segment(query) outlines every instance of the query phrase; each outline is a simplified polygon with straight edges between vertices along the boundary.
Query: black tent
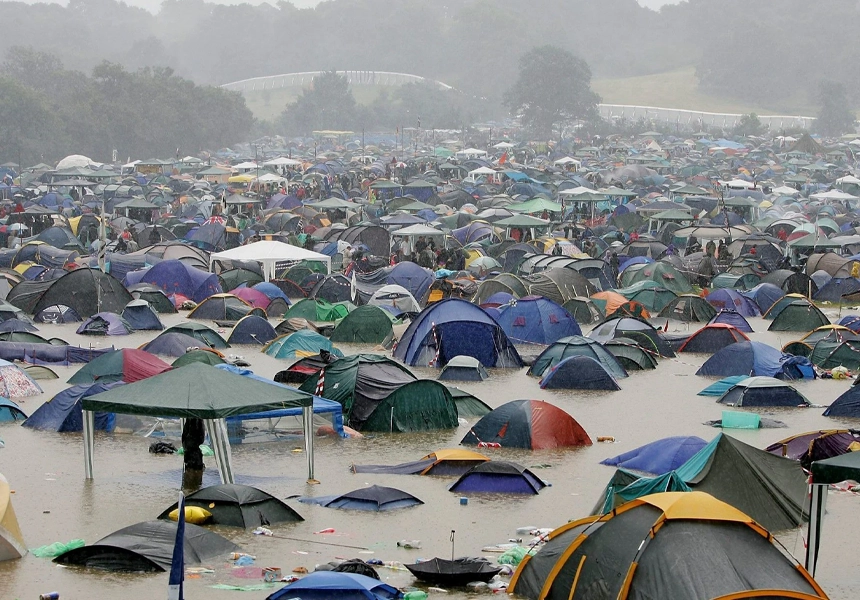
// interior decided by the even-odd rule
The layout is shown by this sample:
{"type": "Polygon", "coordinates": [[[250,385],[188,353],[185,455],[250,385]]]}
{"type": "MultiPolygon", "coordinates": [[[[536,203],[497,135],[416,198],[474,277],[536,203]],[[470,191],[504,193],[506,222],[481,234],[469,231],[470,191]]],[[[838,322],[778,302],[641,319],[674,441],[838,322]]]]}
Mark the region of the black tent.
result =
{"type": "Polygon", "coordinates": [[[55,280],[40,282],[26,282],[30,285],[20,287],[24,282],[15,286],[7,297],[8,301],[31,314],[36,314],[45,308],[56,305],[64,305],[71,308],[83,318],[87,318],[99,312],[111,312],[120,313],[133,298],[120,281],[110,275],[95,269],[79,268],[55,280]]]}
{"type": "MultiPolygon", "coordinates": [[[[169,570],[171,565],[177,525],[174,521],[155,521],[142,522],[123,528],[90,545],[68,551],[56,557],[53,562],[64,565],[73,565],[119,572],[157,572],[169,570]]],[[[184,558],[186,565],[196,565],[243,549],[221,536],[196,525],[185,523],[184,558]]]]}
{"type": "MultiPolygon", "coordinates": [[[[204,488],[187,496],[185,500],[186,507],[196,506],[205,509],[212,515],[206,524],[251,528],[285,522],[294,522],[304,520],[297,512],[280,500],[256,488],[238,484],[221,484],[204,488]]],[[[174,503],[158,516],[158,519],[164,520],[169,518],[169,513],[177,508],[178,503],[174,503]]]]}

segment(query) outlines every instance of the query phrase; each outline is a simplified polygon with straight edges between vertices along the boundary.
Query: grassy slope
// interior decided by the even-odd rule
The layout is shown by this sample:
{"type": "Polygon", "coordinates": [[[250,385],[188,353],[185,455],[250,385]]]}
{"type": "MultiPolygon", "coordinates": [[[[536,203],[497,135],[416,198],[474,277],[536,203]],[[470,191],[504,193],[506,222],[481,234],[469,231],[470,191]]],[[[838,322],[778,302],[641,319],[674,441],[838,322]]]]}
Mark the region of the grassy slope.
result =
{"type": "Polygon", "coordinates": [[[684,69],[651,75],[617,79],[595,79],[592,83],[593,89],[602,96],[604,104],[624,104],[697,110],[711,112],[771,114],[815,115],[815,109],[805,105],[801,98],[783,98],[780,106],[756,106],[734,98],[727,94],[722,97],[703,93],[699,90],[694,67],[689,67],[684,69]]]}

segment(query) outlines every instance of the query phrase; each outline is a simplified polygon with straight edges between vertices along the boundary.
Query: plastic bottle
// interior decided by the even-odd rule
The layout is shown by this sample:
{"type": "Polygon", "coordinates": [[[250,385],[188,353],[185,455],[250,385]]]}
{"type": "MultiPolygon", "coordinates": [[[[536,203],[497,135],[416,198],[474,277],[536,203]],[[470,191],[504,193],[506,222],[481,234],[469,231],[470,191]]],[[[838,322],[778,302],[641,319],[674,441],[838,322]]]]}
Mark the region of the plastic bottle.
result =
{"type": "Polygon", "coordinates": [[[402,547],[408,549],[421,549],[421,540],[401,540],[397,542],[397,546],[402,547]]]}
{"type": "Polygon", "coordinates": [[[404,600],[424,600],[428,597],[427,593],[421,590],[414,590],[406,593],[403,595],[404,600]]]}

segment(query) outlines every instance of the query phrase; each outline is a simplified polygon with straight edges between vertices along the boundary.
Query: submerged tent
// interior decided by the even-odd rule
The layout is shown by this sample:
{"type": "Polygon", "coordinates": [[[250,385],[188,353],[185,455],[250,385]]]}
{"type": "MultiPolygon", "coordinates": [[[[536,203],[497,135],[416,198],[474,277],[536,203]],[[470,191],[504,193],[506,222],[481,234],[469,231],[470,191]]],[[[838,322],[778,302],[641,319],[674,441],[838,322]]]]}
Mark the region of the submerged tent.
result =
{"type": "Polygon", "coordinates": [[[490,377],[483,365],[476,359],[470,356],[456,356],[449,360],[447,364],[442,370],[438,378],[439,380],[450,381],[482,381],[490,377]]]}
{"type": "Polygon", "coordinates": [[[27,419],[27,415],[23,411],[16,403],[6,398],[0,397],[0,423],[23,421],[27,419]]]}
{"type": "Polygon", "coordinates": [[[101,311],[120,312],[133,298],[120,281],[110,275],[96,269],[79,268],[64,275],[57,279],[47,281],[29,282],[33,287],[22,287],[25,281],[11,289],[7,298],[9,302],[31,314],[37,315],[46,308],[58,305],[68,306],[80,317],[87,318],[101,311]]]}
{"type": "Polygon", "coordinates": [[[247,315],[253,314],[266,319],[266,312],[231,294],[218,293],[211,296],[202,301],[196,308],[189,313],[188,317],[194,319],[200,319],[218,321],[224,320],[229,321],[237,321],[247,315]]]}
{"type": "Polygon", "coordinates": [[[535,400],[517,400],[503,404],[480,419],[463,439],[460,444],[479,446],[497,444],[503,447],[525,448],[534,450],[576,446],[587,446],[592,444],[590,437],[574,418],[563,410],[547,402],[535,400]]]}
{"type": "MultiPolygon", "coordinates": [[[[122,384],[117,382],[100,382],[75,385],[60,392],[40,406],[22,425],[34,429],[47,431],[66,432],[72,432],[83,431],[83,421],[82,402],[83,398],[104,392],[122,384]]],[[[98,430],[113,431],[116,422],[115,415],[110,412],[100,412],[94,416],[94,428],[98,430]]]]}
{"type": "Polygon", "coordinates": [[[344,494],[318,497],[304,497],[299,499],[300,502],[320,505],[325,507],[332,508],[378,512],[404,508],[424,504],[421,500],[410,494],[395,488],[374,485],[364,488],[360,488],[344,494]]]}
{"type": "Polygon", "coordinates": [[[100,312],[85,320],[77,329],[76,333],[82,335],[127,335],[132,332],[132,328],[130,324],[123,319],[120,315],[110,312],[100,312]]]}
{"type": "Polygon", "coordinates": [[[396,588],[377,579],[360,574],[331,571],[315,571],[301,579],[288,584],[279,590],[269,595],[265,600],[325,600],[335,598],[339,600],[395,600],[403,597],[402,593],[396,588]]]}
{"type": "Polygon", "coordinates": [[[403,334],[394,352],[394,357],[410,365],[431,365],[443,368],[452,357],[462,355],[474,357],[487,367],[522,367],[523,363],[515,348],[501,327],[482,309],[464,300],[449,298],[433,304],[420,313],[403,334]]]}
{"type": "Polygon", "coordinates": [[[28,552],[11,500],[12,491],[6,478],[0,473],[0,562],[21,558],[28,552]]]}
{"type": "Polygon", "coordinates": [[[833,429],[829,430],[820,430],[793,435],[768,446],[765,451],[780,456],[799,461],[804,468],[808,469],[813,462],[856,451],[860,446],[860,431],[853,429],[833,429]]]}
{"type": "Polygon", "coordinates": [[[634,500],[603,516],[572,521],[553,531],[537,555],[524,557],[510,583],[509,591],[530,600],[611,598],[620,600],[644,598],[794,598],[806,600],[825,599],[826,595],[808,573],[774,543],[771,535],[750,517],[728,503],[699,492],[670,492],[650,495],[634,500]]]}
{"type": "Polygon", "coordinates": [[[421,307],[410,292],[403,286],[393,284],[383,286],[374,292],[367,304],[372,306],[387,307],[396,309],[398,313],[420,313],[421,307]]]}
{"type": "MultiPolygon", "coordinates": [[[[210,515],[205,524],[250,528],[301,521],[304,519],[293,509],[277,498],[256,488],[238,484],[220,484],[199,489],[185,497],[185,508],[195,506],[205,509],[210,515]]],[[[178,503],[174,503],[157,517],[161,520],[171,519],[170,513],[178,508],[178,503]]]]}
{"type": "Polygon", "coordinates": [[[578,336],[571,336],[557,341],[546,349],[537,357],[528,371],[529,375],[541,377],[550,368],[558,364],[561,360],[573,356],[586,356],[596,360],[612,375],[616,378],[623,378],[628,376],[627,372],[613,355],[597,341],[588,337],[578,336]]]}
{"type": "Polygon", "coordinates": [[[527,468],[514,462],[500,461],[486,461],[472,467],[447,489],[452,492],[463,493],[496,493],[529,494],[535,495],[547,485],[527,468]]]}
{"type": "Polygon", "coordinates": [[[634,341],[627,338],[615,338],[604,343],[603,347],[612,354],[626,371],[645,370],[649,370],[656,369],[658,364],[656,356],[656,353],[648,351],[638,345],[634,341]]]}
{"type": "Polygon", "coordinates": [[[726,391],[717,401],[722,404],[733,405],[737,407],[785,407],[810,406],[809,401],[792,386],[781,380],[771,377],[756,376],[747,378],[735,384],[726,391]]]}
{"type": "Polygon", "coordinates": [[[631,339],[644,348],[665,357],[674,357],[675,353],[669,344],[651,324],[646,321],[630,316],[615,315],[607,319],[589,332],[588,337],[602,343],[615,338],[622,337],[631,339]]]}
{"type": "Polygon", "coordinates": [[[211,348],[220,349],[224,349],[230,347],[218,332],[202,323],[191,321],[186,321],[170,327],[156,337],[156,340],[170,333],[181,333],[196,339],[198,341],[197,345],[203,344],[211,348]]]}
{"type": "Polygon", "coordinates": [[[829,320],[818,307],[806,300],[796,300],[785,306],[773,320],[767,331],[801,331],[806,332],[811,331],[819,327],[830,324],[829,320]]]}
{"type": "Polygon", "coordinates": [[[308,330],[302,330],[280,336],[268,342],[262,349],[267,355],[281,359],[290,359],[299,356],[308,356],[318,354],[323,350],[339,357],[343,356],[342,352],[333,345],[331,341],[318,333],[308,330]]]}
{"type": "Polygon", "coordinates": [[[215,294],[219,294],[223,292],[216,274],[201,270],[180,260],[170,259],[161,262],[147,269],[135,271],[127,273],[124,282],[127,287],[142,283],[151,284],[163,290],[166,295],[179,294],[198,303],[215,294]]]}
{"type": "Polygon", "coordinates": [[[716,314],[716,310],[703,298],[694,294],[683,294],[671,300],[666,305],[659,313],[659,317],[673,319],[685,322],[709,322],[716,314]]]}
{"type": "Polygon", "coordinates": [[[562,338],[582,334],[580,327],[574,318],[563,308],[554,302],[545,298],[533,296],[526,296],[510,303],[499,307],[493,316],[510,339],[515,343],[551,344],[562,338]]]}
{"type": "Polygon", "coordinates": [[[148,351],[130,348],[124,348],[100,355],[79,369],[67,382],[71,384],[109,383],[119,381],[130,383],[144,379],[168,370],[172,367],[148,351]]]}
{"type": "Polygon", "coordinates": [[[745,317],[754,317],[759,315],[760,311],[757,305],[751,300],[736,290],[732,289],[723,288],[712,291],[706,298],[709,304],[719,310],[733,310],[745,317]]]}
{"type": "Polygon", "coordinates": [[[123,310],[121,316],[129,325],[134,330],[163,330],[164,327],[155,311],[146,300],[139,299],[129,302],[123,310]]]}
{"type": "Polygon", "coordinates": [[[306,298],[297,302],[290,307],[283,316],[284,320],[298,318],[302,318],[312,322],[322,321],[327,322],[335,321],[343,318],[347,316],[349,312],[349,306],[344,303],[337,303],[333,304],[321,299],[316,299],[306,298]]]}
{"type": "Polygon", "coordinates": [[[707,325],[690,336],[679,348],[678,352],[706,353],[712,354],[733,343],[744,341],[749,341],[749,338],[742,332],[731,325],[717,323],[707,325]]]}
{"type": "Polygon", "coordinates": [[[844,392],[824,411],[823,416],[845,418],[860,418],[860,386],[852,385],[849,389],[844,392]]]}
{"type": "Polygon", "coordinates": [[[753,288],[741,294],[753,301],[758,307],[761,314],[765,314],[774,304],[785,296],[785,292],[779,287],[771,283],[760,283],[753,288]]]}
{"type": "Polygon", "coordinates": [[[239,320],[233,328],[226,342],[231,345],[251,345],[262,346],[274,339],[278,336],[274,328],[269,324],[268,320],[257,315],[249,314],[239,320]]]}
{"type": "Polygon", "coordinates": [[[351,470],[355,473],[401,474],[410,474],[444,476],[459,476],[478,464],[489,461],[487,457],[480,453],[464,449],[441,449],[427,455],[416,461],[409,462],[396,465],[352,465],[351,470]]]}
{"type": "Polygon", "coordinates": [[[731,375],[764,376],[775,377],[783,372],[783,363],[790,357],[777,349],[758,341],[743,341],[725,347],[709,358],[696,373],[697,375],[726,377],[731,375]]]}
{"type": "Polygon", "coordinates": [[[152,354],[159,355],[177,357],[182,357],[191,349],[202,347],[208,348],[208,345],[195,338],[184,333],[172,332],[166,332],[161,334],[151,341],[141,347],[141,349],[152,354]]]}
{"type": "Polygon", "coordinates": [[[22,369],[16,365],[5,360],[0,360],[0,397],[11,399],[36,396],[44,392],[40,386],[22,369]]]}
{"type": "MultiPolygon", "coordinates": [[[[92,544],[68,551],[56,557],[53,562],[68,566],[72,565],[117,572],[158,572],[170,570],[177,533],[177,522],[156,520],[139,523],[119,530],[92,544]]],[[[191,523],[186,523],[184,534],[184,559],[186,566],[206,563],[220,557],[226,558],[229,553],[241,551],[241,548],[220,535],[191,523]]]]}
{"type": "Polygon", "coordinates": [[[587,356],[571,356],[565,358],[545,372],[540,382],[540,388],[545,389],[607,390],[612,391],[621,389],[611,374],[596,360],[587,356]]]}
{"type": "Polygon", "coordinates": [[[708,442],[696,436],[678,436],[660,439],[616,456],[602,460],[601,464],[640,471],[657,475],[662,475],[678,468],[704,447],[708,442]]]}
{"type": "Polygon", "coordinates": [[[377,306],[367,305],[358,307],[354,310],[338,324],[330,338],[332,342],[351,343],[378,344],[388,347],[393,340],[394,335],[392,321],[387,312],[377,306]]]}

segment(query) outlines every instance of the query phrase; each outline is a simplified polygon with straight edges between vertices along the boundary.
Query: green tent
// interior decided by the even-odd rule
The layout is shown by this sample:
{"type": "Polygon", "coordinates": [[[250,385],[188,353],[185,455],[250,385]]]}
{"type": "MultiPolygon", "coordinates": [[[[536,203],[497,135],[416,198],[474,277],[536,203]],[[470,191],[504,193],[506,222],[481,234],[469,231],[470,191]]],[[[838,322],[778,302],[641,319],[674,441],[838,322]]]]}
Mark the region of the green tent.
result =
{"type": "Polygon", "coordinates": [[[260,381],[200,363],[193,363],[149,378],[82,399],[86,477],[92,480],[92,465],[94,418],[95,412],[105,412],[160,417],[195,418],[204,420],[211,440],[223,483],[234,483],[228,435],[224,419],[231,416],[290,408],[305,408],[305,441],[307,448],[309,477],[313,476],[312,424],[311,415],[313,396],[309,393],[260,381]]]}
{"type": "Polygon", "coordinates": [[[366,305],[357,308],[344,318],[335,329],[330,338],[331,342],[379,344],[389,348],[394,336],[390,313],[376,306],[366,305]]]}
{"type": "Polygon", "coordinates": [[[214,352],[205,350],[192,350],[176,359],[171,365],[174,369],[194,363],[201,363],[213,366],[220,364],[225,364],[226,361],[222,359],[219,355],[214,352]]]}
{"type": "Polygon", "coordinates": [[[795,300],[783,308],[773,320],[767,331],[794,331],[807,332],[812,331],[824,325],[830,325],[830,320],[815,305],[805,300],[795,300]]]}
{"type": "Polygon", "coordinates": [[[650,312],[655,314],[659,312],[674,299],[678,296],[670,290],[665,288],[655,281],[648,279],[644,279],[625,288],[615,290],[620,294],[629,300],[637,302],[641,304],[650,312]]]}
{"type": "Polygon", "coordinates": [[[820,368],[829,370],[835,367],[842,366],[853,371],[860,368],[860,340],[829,341],[825,340],[819,340],[814,346],[809,357],[811,362],[820,368]]]}
{"type": "Polygon", "coordinates": [[[643,265],[639,268],[635,269],[626,269],[621,276],[621,284],[625,286],[630,286],[644,280],[650,280],[655,282],[662,287],[671,291],[677,295],[693,293],[693,288],[685,276],[678,271],[673,265],[663,262],[656,262],[643,265]]]}
{"type": "Polygon", "coordinates": [[[462,418],[481,417],[487,414],[492,410],[488,405],[472,394],[454,386],[448,386],[448,390],[453,398],[457,408],[458,415],[462,418]]]}
{"type": "Polygon", "coordinates": [[[657,357],[640,346],[633,340],[628,338],[615,338],[604,343],[603,346],[614,356],[626,371],[645,370],[655,369],[657,366],[657,357]]]}
{"type": "MultiPolygon", "coordinates": [[[[450,392],[445,386],[431,380],[419,380],[404,366],[386,357],[372,354],[359,354],[339,359],[325,365],[323,369],[324,376],[323,397],[339,402],[343,407],[347,424],[357,430],[390,431],[419,431],[457,427],[457,410],[450,392]],[[437,385],[409,385],[424,382],[437,385]],[[382,412],[376,414],[378,406],[382,412]]],[[[318,373],[306,379],[299,389],[311,392],[317,390],[318,373]]]]}
{"type": "Polygon", "coordinates": [[[172,332],[184,334],[196,339],[212,348],[219,349],[229,348],[229,344],[213,329],[201,323],[188,321],[175,325],[163,331],[157,338],[172,332]]]}
{"type": "Polygon", "coordinates": [[[441,383],[431,380],[418,380],[406,384],[394,391],[380,402],[362,427],[362,431],[391,432],[409,432],[442,429],[452,429],[458,427],[458,409],[448,388],[441,383]]]}
{"type": "Polygon", "coordinates": [[[301,284],[306,278],[315,273],[320,273],[324,275],[328,274],[328,266],[325,262],[308,260],[303,260],[290,267],[284,274],[283,278],[291,281],[297,284],[301,284]]]}
{"type": "Polygon", "coordinates": [[[686,322],[709,322],[717,313],[713,306],[703,298],[695,294],[682,294],[672,300],[660,311],[659,316],[664,318],[673,319],[686,322]]]}
{"type": "Polygon", "coordinates": [[[337,303],[333,304],[321,299],[303,299],[290,307],[284,315],[284,320],[295,318],[302,318],[314,322],[319,321],[332,322],[346,317],[349,313],[348,305],[345,303],[337,303]]]}
{"type": "Polygon", "coordinates": [[[261,351],[272,357],[280,359],[294,359],[300,352],[305,355],[318,354],[322,349],[339,357],[343,355],[341,351],[334,347],[331,341],[318,333],[307,329],[303,329],[292,333],[281,335],[266,344],[261,351]]]}

